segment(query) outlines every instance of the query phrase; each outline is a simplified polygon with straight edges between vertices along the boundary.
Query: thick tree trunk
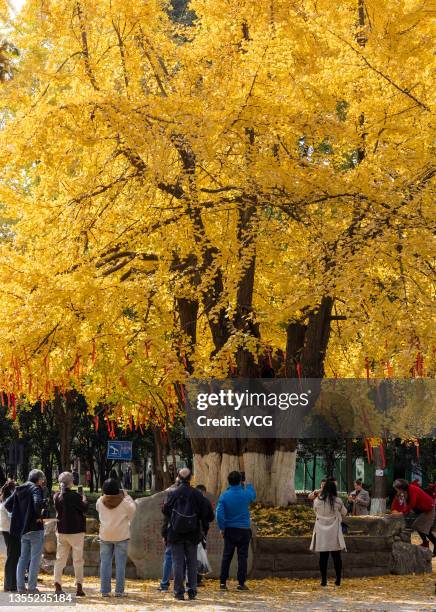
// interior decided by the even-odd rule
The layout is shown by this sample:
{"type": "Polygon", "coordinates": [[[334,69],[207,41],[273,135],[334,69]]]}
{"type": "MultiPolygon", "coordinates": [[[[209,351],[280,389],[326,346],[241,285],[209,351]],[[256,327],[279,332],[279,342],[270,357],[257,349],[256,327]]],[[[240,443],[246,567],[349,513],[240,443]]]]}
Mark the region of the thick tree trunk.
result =
{"type": "Polygon", "coordinates": [[[348,438],[346,440],[346,477],[347,487],[348,493],[354,489],[353,483],[354,485],[353,478],[353,467],[352,450],[353,446],[352,439],[348,438]]]}
{"type": "Polygon", "coordinates": [[[386,513],[387,484],[387,481],[384,473],[382,457],[380,450],[380,447],[373,447],[374,467],[375,468],[370,512],[371,515],[378,515],[386,513]]]}
{"type": "Polygon", "coordinates": [[[295,449],[295,444],[293,440],[287,441],[278,441],[272,460],[271,477],[271,496],[273,505],[284,506],[296,502],[295,483],[295,474],[297,453],[295,449]]]}
{"type": "Polygon", "coordinates": [[[316,487],[316,475],[317,459],[317,455],[316,452],[313,456],[313,464],[311,480],[312,480],[312,489],[313,491],[316,487]]]}
{"type": "MultiPolygon", "coordinates": [[[[189,184],[189,203],[187,211],[192,223],[195,241],[202,251],[201,261],[194,272],[190,272],[194,292],[201,288],[201,297],[214,344],[213,357],[224,347],[232,334],[259,339],[259,328],[253,316],[253,295],[256,261],[255,242],[257,230],[257,203],[252,195],[242,198],[238,213],[237,239],[241,269],[237,290],[235,315],[232,321],[228,321],[226,306],[222,301],[224,290],[223,273],[217,264],[219,251],[207,238],[200,207],[196,205],[196,185],[195,180],[196,162],[195,155],[184,136],[173,139],[189,184]],[[210,282],[202,287],[199,282],[207,273],[210,282]]],[[[265,440],[192,440],[195,482],[204,484],[210,492],[217,494],[226,486],[227,476],[230,471],[237,469],[245,471],[247,481],[252,481],[257,490],[259,501],[282,505],[295,500],[294,481],[296,456],[295,441],[265,440]]],[[[305,376],[323,377],[323,364],[330,328],[329,322],[332,300],[325,297],[318,311],[309,315],[308,330],[304,326],[294,348],[288,347],[288,360],[293,360],[293,370],[301,360],[305,365],[305,376]]],[[[250,378],[259,376],[259,369],[253,354],[241,343],[236,355],[238,376],[250,378]]],[[[187,302],[179,299],[177,302],[182,332],[190,339],[191,346],[195,348],[196,332],[187,302]]],[[[247,163],[250,163],[251,150],[255,139],[254,129],[247,128],[247,163]]],[[[191,374],[192,368],[186,367],[191,374]]]]}
{"type": "Polygon", "coordinates": [[[320,305],[316,310],[310,313],[304,339],[304,345],[301,354],[301,364],[303,376],[307,378],[323,378],[325,373],[324,366],[325,356],[328,344],[331,328],[331,316],[333,305],[333,299],[327,296],[322,298],[320,305]]]}
{"type": "MultiPolygon", "coordinates": [[[[324,363],[331,327],[331,316],[333,301],[331,297],[323,297],[319,307],[308,314],[307,320],[290,323],[287,328],[285,371],[287,377],[296,378],[301,376],[307,378],[322,378],[324,374],[324,363]]],[[[289,491],[289,501],[295,501],[295,490],[294,485],[296,461],[296,440],[288,440],[287,460],[292,470],[292,478],[287,486],[289,491]]],[[[312,480],[315,488],[316,455],[315,456],[312,480]]],[[[277,488],[276,500],[280,492],[280,484],[277,488]]]]}
{"type": "MultiPolygon", "coordinates": [[[[257,499],[265,504],[285,505],[296,501],[294,480],[296,463],[296,440],[280,440],[256,439],[227,441],[215,440],[193,440],[195,481],[204,484],[211,493],[219,494],[227,485],[227,474],[233,470],[245,470],[247,482],[253,483],[257,492],[257,499]]],[[[286,356],[286,375],[290,377],[301,376],[319,378],[324,377],[324,362],[330,331],[330,319],[333,302],[332,298],[326,297],[321,302],[319,308],[309,314],[307,323],[293,323],[288,326],[286,356]]],[[[249,331],[254,337],[258,337],[258,331],[251,321],[251,312],[247,307],[251,302],[254,273],[254,258],[253,264],[246,268],[246,277],[241,280],[240,289],[241,293],[240,308],[235,318],[234,323],[238,330],[249,331]]],[[[258,375],[258,367],[249,351],[241,349],[237,355],[238,376],[250,378],[258,375]]]]}
{"type": "Polygon", "coordinates": [[[55,396],[54,402],[54,410],[56,423],[59,434],[59,472],[71,470],[71,453],[72,431],[75,396],[75,391],[67,391],[64,400],[57,389],[55,396]]]}
{"type": "Polygon", "coordinates": [[[287,327],[286,353],[285,366],[285,373],[287,378],[297,378],[299,371],[298,364],[301,364],[302,354],[307,327],[304,323],[296,322],[292,322],[287,327]]]}
{"type": "MultiPolygon", "coordinates": [[[[285,505],[295,500],[294,478],[296,457],[294,441],[262,439],[234,440],[214,440],[193,440],[195,482],[204,484],[211,493],[218,494],[227,487],[227,476],[232,470],[245,471],[246,481],[253,484],[257,493],[257,500],[266,504],[285,505]]],[[[258,339],[260,335],[258,326],[253,319],[252,308],[256,258],[254,248],[247,261],[247,253],[251,250],[254,237],[253,225],[255,221],[255,207],[247,206],[239,210],[238,238],[241,258],[245,258],[245,264],[238,284],[236,312],[231,326],[235,332],[258,339]]],[[[259,367],[251,352],[240,346],[236,354],[237,374],[243,378],[259,377],[259,367]]],[[[216,351],[223,347],[229,336],[229,325],[221,327],[219,341],[215,343],[216,351]]],[[[214,342],[218,336],[211,329],[214,342]]],[[[214,292],[214,299],[220,296],[214,292]]]]}
{"type": "Polygon", "coordinates": [[[188,352],[183,355],[183,362],[186,369],[191,375],[193,371],[193,366],[191,360],[191,353],[196,344],[196,330],[199,304],[197,300],[191,300],[184,298],[177,298],[177,307],[180,319],[180,325],[181,329],[187,338],[189,343],[188,352]]]}
{"type": "MultiPolygon", "coordinates": [[[[46,477],[46,485],[49,491],[53,490],[52,489],[53,480],[52,476],[53,472],[52,468],[53,464],[52,456],[51,452],[45,452],[41,457],[41,464],[42,470],[46,477]]],[[[26,476],[27,479],[27,473],[26,476]]]]}
{"type": "Polygon", "coordinates": [[[166,446],[163,441],[161,429],[153,428],[154,444],[154,463],[155,485],[156,491],[160,491],[165,489],[171,485],[169,473],[163,469],[165,458],[166,446]]]}

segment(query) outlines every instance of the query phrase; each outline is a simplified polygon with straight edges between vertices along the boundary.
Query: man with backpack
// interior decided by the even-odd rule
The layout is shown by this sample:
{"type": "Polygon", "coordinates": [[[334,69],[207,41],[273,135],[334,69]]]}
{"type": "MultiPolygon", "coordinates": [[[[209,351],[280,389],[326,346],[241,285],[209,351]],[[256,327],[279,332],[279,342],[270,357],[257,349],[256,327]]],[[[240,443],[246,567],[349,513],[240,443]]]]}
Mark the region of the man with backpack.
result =
{"type": "Polygon", "coordinates": [[[170,545],[173,563],[174,585],[175,599],[184,600],[185,589],[184,585],[185,563],[188,577],[188,595],[190,600],[194,600],[197,593],[197,548],[202,536],[202,527],[212,519],[209,506],[200,490],[191,487],[190,483],[191,473],[188,468],[182,468],[179,473],[180,484],[177,489],[171,491],[163,507],[162,511],[168,519],[168,527],[167,540],[170,545]]]}

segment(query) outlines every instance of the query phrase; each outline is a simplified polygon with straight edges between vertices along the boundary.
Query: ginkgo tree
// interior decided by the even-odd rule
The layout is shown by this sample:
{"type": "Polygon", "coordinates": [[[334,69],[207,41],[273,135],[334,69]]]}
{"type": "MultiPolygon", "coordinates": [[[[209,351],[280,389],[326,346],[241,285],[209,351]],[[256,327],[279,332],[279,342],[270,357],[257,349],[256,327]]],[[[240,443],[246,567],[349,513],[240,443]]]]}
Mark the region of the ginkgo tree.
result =
{"type": "MultiPolygon", "coordinates": [[[[2,83],[2,107],[0,200],[11,231],[5,236],[0,267],[2,346],[0,352],[1,382],[12,411],[21,397],[46,401],[72,387],[84,394],[92,413],[106,406],[110,419],[168,426],[181,406],[174,391],[189,377],[259,376],[265,354],[286,346],[286,376],[363,376],[368,362],[374,375],[407,375],[418,361],[420,376],[431,355],[432,249],[430,29],[427,5],[415,2],[346,1],[337,6],[323,1],[253,3],[245,0],[191,0],[189,19],[175,21],[161,1],[27,1],[19,15],[8,22],[9,36],[21,55],[11,66],[12,79],[2,83]]],[[[229,469],[244,469],[263,500],[283,505],[294,498],[295,442],[274,440],[194,440],[195,475],[214,493],[223,488],[229,469]]]]}

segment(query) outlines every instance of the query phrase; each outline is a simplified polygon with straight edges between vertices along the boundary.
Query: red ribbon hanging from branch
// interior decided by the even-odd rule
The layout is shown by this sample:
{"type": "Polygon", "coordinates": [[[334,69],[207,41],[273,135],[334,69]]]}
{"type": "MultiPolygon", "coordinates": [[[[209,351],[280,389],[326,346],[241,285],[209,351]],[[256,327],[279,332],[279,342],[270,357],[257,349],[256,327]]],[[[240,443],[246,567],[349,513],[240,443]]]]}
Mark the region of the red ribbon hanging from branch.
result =
{"type": "Polygon", "coordinates": [[[423,356],[421,352],[418,352],[416,358],[416,372],[418,376],[423,376],[423,372],[424,372],[423,368],[423,364],[424,360],[423,356]]]}
{"type": "Polygon", "coordinates": [[[296,367],[297,375],[300,381],[302,378],[302,366],[300,362],[299,361],[296,363],[296,367]]]}
{"type": "Polygon", "coordinates": [[[393,375],[393,366],[390,360],[389,359],[386,363],[387,371],[387,375],[390,379],[393,375]]]}
{"type": "Polygon", "coordinates": [[[365,363],[366,377],[369,382],[370,375],[370,371],[369,358],[367,357],[365,357],[365,363]]]}
{"type": "Polygon", "coordinates": [[[181,396],[182,402],[184,407],[186,407],[187,401],[186,403],[186,398],[185,394],[184,385],[181,383],[179,383],[180,394],[181,396]]]}
{"type": "Polygon", "coordinates": [[[12,419],[15,420],[16,418],[16,398],[15,394],[11,393],[12,414],[12,419]]]}
{"type": "Polygon", "coordinates": [[[110,429],[109,436],[112,440],[113,439],[116,437],[115,430],[115,425],[114,421],[110,421],[110,429]]]}
{"type": "Polygon", "coordinates": [[[371,455],[369,447],[369,442],[367,438],[365,438],[364,441],[364,445],[367,456],[368,463],[371,463],[371,455]]]}

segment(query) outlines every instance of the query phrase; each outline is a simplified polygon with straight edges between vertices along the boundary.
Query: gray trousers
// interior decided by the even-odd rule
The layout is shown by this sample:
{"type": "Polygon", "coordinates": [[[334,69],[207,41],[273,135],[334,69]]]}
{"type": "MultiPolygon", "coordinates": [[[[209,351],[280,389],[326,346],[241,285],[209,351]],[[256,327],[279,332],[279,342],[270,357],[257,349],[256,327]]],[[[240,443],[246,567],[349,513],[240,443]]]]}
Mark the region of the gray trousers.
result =
{"type": "Polygon", "coordinates": [[[184,595],[185,589],[184,585],[185,571],[185,566],[189,587],[189,591],[196,593],[197,589],[197,544],[186,542],[179,543],[170,543],[171,548],[174,580],[174,591],[175,595],[184,595]]]}

